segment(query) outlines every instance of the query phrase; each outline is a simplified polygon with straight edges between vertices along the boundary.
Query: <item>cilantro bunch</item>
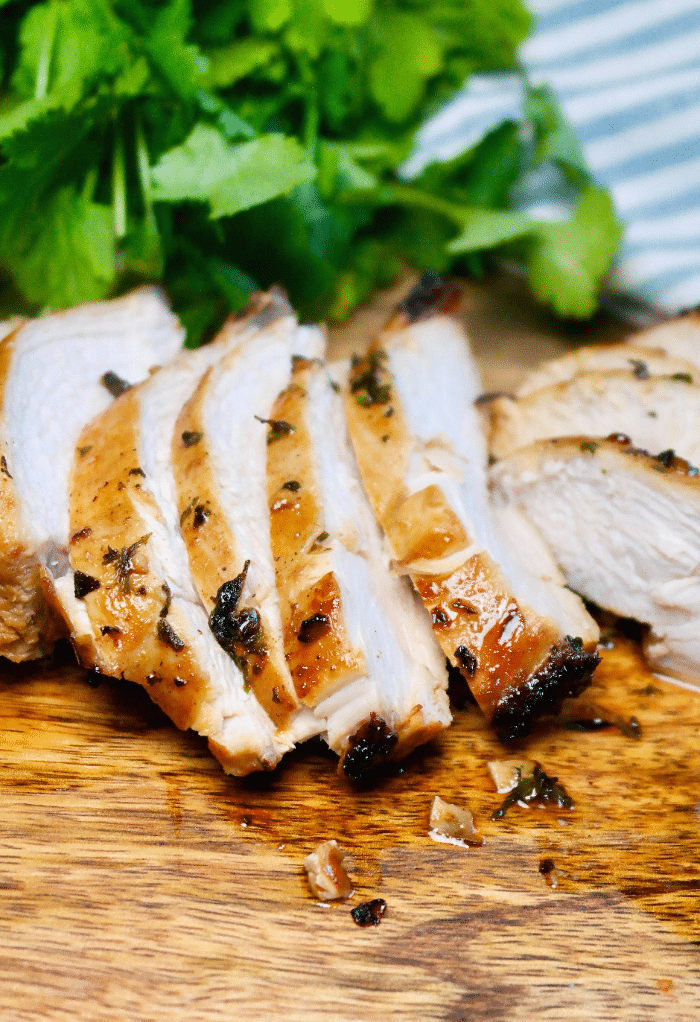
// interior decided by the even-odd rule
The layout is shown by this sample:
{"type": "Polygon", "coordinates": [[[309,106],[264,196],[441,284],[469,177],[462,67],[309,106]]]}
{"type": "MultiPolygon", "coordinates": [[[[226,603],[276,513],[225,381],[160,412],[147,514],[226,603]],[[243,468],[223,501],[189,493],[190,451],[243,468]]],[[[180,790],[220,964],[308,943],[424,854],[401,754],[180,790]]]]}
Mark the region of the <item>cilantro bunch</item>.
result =
{"type": "Polygon", "coordinates": [[[522,122],[505,122],[474,149],[450,163],[431,166],[409,186],[400,182],[396,170],[411,150],[417,127],[473,73],[516,67],[516,48],[530,29],[529,15],[516,0],[46,0],[0,0],[0,268],[15,305],[62,307],[111,294],[145,280],[163,280],[194,344],[212,331],[229,311],[243,306],[251,289],[281,282],[304,316],[341,320],[377,286],[394,281],[405,265],[481,273],[487,251],[503,252],[525,263],[535,293],[565,315],[588,315],[595,307],[598,289],[619,237],[609,197],[590,180],[578,144],[548,89],[528,90],[522,122]],[[519,182],[545,161],[561,168],[575,198],[574,215],[566,224],[540,224],[511,208],[519,182]]]}

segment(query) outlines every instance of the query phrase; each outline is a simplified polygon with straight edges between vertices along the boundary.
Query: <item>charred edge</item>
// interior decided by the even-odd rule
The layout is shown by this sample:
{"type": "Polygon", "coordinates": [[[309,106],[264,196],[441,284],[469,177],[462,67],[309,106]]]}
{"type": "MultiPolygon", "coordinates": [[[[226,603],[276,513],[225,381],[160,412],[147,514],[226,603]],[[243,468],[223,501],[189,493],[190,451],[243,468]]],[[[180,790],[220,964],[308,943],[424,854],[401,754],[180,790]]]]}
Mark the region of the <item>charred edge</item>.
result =
{"type": "Polygon", "coordinates": [[[76,599],[84,599],[86,595],[96,590],[101,587],[101,582],[96,578],[76,569],[74,573],[74,594],[76,599]]]}
{"type": "Polygon", "coordinates": [[[460,289],[456,284],[447,282],[435,271],[426,270],[421,276],[418,282],[409,293],[397,307],[397,311],[403,313],[411,323],[435,315],[443,313],[452,314],[457,310],[461,297],[460,289]]]}
{"type": "Polygon", "coordinates": [[[647,457],[654,463],[652,467],[657,471],[662,472],[670,471],[690,477],[696,477],[700,474],[700,470],[685,459],[678,457],[673,449],[665,450],[656,455],[652,455],[648,450],[632,446],[631,438],[621,434],[611,434],[605,439],[618,443],[626,454],[635,457],[647,457]]]}
{"type": "Polygon", "coordinates": [[[132,385],[120,377],[114,371],[108,371],[100,378],[100,382],[114,398],[117,398],[130,389],[132,385]]]}
{"type": "Polygon", "coordinates": [[[563,698],[578,696],[590,682],[593,672],[601,660],[597,653],[584,651],[581,639],[567,636],[563,645],[552,647],[550,654],[542,667],[519,688],[509,692],[497,703],[492,722],[502,740],[509,740],[529,734],[535,719],[545,713],[559,711],[563,698]]]}
{"type": "Polygon", "coordinates": [[[386,759],[398,742],[398,734],[381,718],[372,711],[368,720],[350,737],[347,750],[342,761],[342,769],[347,778],[356,783],[365,783],[371,780],[372,776],[386,759]]]}
{"type": "Polygon", "coordinates": [[[445,660],[448,678],[448,695],[451,706],[458,709],[463,709],[468,705],[476,706],[477,703],[467,683],[463,673],[458,667],[454,666],[448,658],[445,660]]]}
{"type": "Polygon", "coordinates": [[[184,431],[181,435],[182,442],[185,447],[190,447],[199,443],[203,436],[203,432],[193,431],[184,431]]]}
{"type": "Polygon", "coordinates": [[[186,644],[174,631],[168,622],[165,618],[160,618],[158,622],[156,631],[159,640],[176,652],[180,652],[185,648],[186,644]]]}

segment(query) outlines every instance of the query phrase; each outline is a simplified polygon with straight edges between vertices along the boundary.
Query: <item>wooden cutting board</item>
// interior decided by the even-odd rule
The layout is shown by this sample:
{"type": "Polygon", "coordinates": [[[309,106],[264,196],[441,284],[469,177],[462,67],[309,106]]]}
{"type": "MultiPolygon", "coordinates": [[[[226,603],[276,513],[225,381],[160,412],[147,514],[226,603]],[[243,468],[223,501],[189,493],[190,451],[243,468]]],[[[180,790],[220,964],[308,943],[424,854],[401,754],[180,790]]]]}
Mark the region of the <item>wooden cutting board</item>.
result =
{"type": "MultiPolygon", "coordinates": [[[[335,761],[318,746],[297,751],[272,775],[239,781],[225,777],[197,735],[179,733],[136,686],[105,680],[94,690],[68,657],[48,667],[0,667],[2,786],[0,805],[0,1019],[4,1022],[75,1019],[84,1022],[221,1022],[406,1020],[531,1021],[700,1019],[700,761],[700,695],[659,681],[647,673],[636,642],[618,635],[588,692],[565,710],[568,717],[638,718],[642,737],[632,738],[616,727],[588,734],[565,729],[563,720],[549,720],[514,751],[538,760],[562,781],[576,804],[572,810],[514,808],[499,822],[489,818],[502,799],[493,789],[485,763],[514,754],[490,734],[475,708],[456,709],[454,726],[370,791],[354,791],[336,774],[335,761]],[[320,840],[334,836],[344,849],[356,892],[347,903],[321,905],[309,894],[302,859],[320,840]],[[433,795],[473,808],[487,844],[470,850],[433,842],[426,831],[433,795]],[[360,929],[349,908],[374,896],[386,899],[388,909],[379,927],[360,929]],[[549,887],[539,868],[549,858],[559,870],[557,887],[549,887]]],[[[572,336],[533,308],[518,285],[498,278],[468,290],[466,317],[475,334],[488,388],[511,386],[524,366],[573,342],[619,336],[621,327],[603,318],[572,336]]],[[[386,295],[333,340],[335,351],[345,351],[381,314],[386,295]]]]}

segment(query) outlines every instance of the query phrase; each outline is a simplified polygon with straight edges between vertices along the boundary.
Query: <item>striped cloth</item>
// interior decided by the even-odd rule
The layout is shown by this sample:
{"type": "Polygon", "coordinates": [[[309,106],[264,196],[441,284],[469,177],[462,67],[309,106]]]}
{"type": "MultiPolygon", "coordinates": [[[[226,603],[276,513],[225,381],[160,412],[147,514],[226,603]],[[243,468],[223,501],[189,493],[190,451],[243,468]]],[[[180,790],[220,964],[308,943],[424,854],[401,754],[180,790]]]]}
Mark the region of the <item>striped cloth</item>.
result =
{"type": "MultiPolygon", "coordinates": [[[[609,282],[609,303],[628,318],[643,321],[647,312],[666,315],[700,304],[700,0],[530,0],[536,16],[536,31],[519,51],[533,85],[549,82],[557,90],[563,109],[577,131],[594,176],[612,192],[620,218],[626,223],[626,235],[609,282]]],[[[416,150],[402,169],[408,177],[433,160],[450,158],[473,144],[504,118],[518,116],[521,108],[521,81],[511,73],[475,76],[460,94],[420,130],[416,150]]],[[[567,208],[565,197],[557,192],[559,178],[544,168],[519,197],[518,205],[545,219],[559,218],[567,208]]]]}

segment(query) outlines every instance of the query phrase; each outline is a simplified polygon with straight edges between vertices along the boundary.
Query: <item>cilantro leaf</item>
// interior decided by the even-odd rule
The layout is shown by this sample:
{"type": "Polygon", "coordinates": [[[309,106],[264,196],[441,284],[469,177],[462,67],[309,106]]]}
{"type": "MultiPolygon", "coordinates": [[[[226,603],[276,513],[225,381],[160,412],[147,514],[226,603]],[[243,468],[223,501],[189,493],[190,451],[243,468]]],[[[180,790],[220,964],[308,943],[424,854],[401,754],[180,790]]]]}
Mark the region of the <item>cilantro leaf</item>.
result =
{"type": "Polygon", "coordinates": [[[410,116],[423,98],[426,81],[438,73],[442,68],[443,52],[437,35],[428,24],[414,14],[398,11],[380,10],[373,20],[373,39],[375,54],[370,67],[370,88],[374,99],[390,122],[400,123],[410,116]]]}
{"type": "Polygon", "coordinates": [[[530,87],[527,91],[524,104],[524,114],[534,123],[536,142],[536,157],[538,164],[549,161],[557,163],[573,181],[590,182],[590,175],[580,143],[573,128],[562,112],[555,92],[548,84],[536,88],[530,87]]]}
{"type": "Polygon", "coordinates": [[[63,308],[82,302],[103,298],[109,291],[115,279],[114,238],[111,208],[87,200],[69,186],[58,191],[42,208],[42,216],[34,221],[29,232],[19,216],[7,219],[0,226],[0,262],[11,272],[30,301],[63,308]]]}
{"type": "Polygon", "coordinates": [[[531,286],[536,296],[542,301],[550,302],[560,315],[583,318],[590,316],[595,310],[600,286],[610,261],[622,237],[622,228],[616,220],[612,200],[606,191],[594,186],[588,186],[579,197],[572,218],[564,224],[538,223],[537,236],[526,260],[531,286]]]}
{"type": "Polygon", "coordinates": [[[530,216],[514,211],[479,209],[463,210],[463,230],[458,236],[450,241],[447,246],[449,253],[456,254],[478,251],[496,247],[537,231],[537,224],[530,216]]]}
{"type": "Polygon", "coordinates": [[[183,200],[210,201],[212,219],[231,215],[289,193],[301,182],[312,179],[316,173],[315,167],[308,160],[302,148],[295,140],[275,135],[269,135],[246,143],[234,144],[228,143],[214,127],[198,124],[183,144],[166,152],[152,171],[154,184],[153,199],[157,201],[177,202],[183,200]]]}

